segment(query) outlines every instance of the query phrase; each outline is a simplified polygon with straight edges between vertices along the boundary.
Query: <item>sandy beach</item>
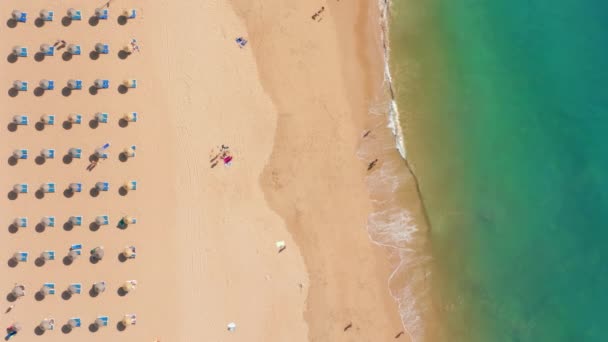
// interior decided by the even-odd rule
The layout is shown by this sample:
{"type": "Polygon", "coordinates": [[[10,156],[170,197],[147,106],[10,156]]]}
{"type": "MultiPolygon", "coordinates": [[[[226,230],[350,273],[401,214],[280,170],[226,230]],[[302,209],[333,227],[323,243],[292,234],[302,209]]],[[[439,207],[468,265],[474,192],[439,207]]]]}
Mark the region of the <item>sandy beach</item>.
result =
{"type": "Polygon", "coordinates": [[[0,36],[8,56],[15,45],[27,46],[29,57],[3,61],[0,80],[7,91],[0,101],[4,109],[0,145],[7,161],[15,149],[28,149],[29,159],[0,163],[0,186],[8,194],[16,183],[29,183],[29,193],[5,196],[0,211],[6,227],[0,245],[7,262],[0,267],[0,284],[7,295],[16,283],[25,285],[26,295],[4,306],[16,305],[0,319],[5,327],[18,321],[23,327],[14,340],[83,341],[311,341],[407,341],[407,334],[394,338],[403,330],[396,304],[389,294],[390,254],[370,241],[365,226],[371,206],[365,183],[367,163],[358,159],[355,152],[368,125],[368,109],[382,83],[382,65],[375,3],[330,0],[312,4],[302,1],[158,1],[143,4],[133,0],[112,0],[108,20],[92,25],[88,20],[105,1],[84,4],[71,0],[56,4],[45,4],[55,11],[55,20],[39,27],[33,22],[45,5],[10,1],[0,4],[7,21],[15,8],[28,13],[28,20],[13,27],[3,25],[0,36]],[[83,54],[64,61],[62,50],[38,62],[34,56],[42,43],[53,44],[57,39],[82,46],[83,54]],[[109,157],[88,171],[89,155],[105,143],[110,143],[109,157]],[[83,244],[83,255],[68,266],[62,263],[71,244],[83,244]],[[39,96],[33,92],[40,79],[54,79],[57,88],[39,96]],[[35,294],[45,282],[55,282],[58,292],[37,301],[35,294]],[[45,182],[56,182],[57,192],[38,199],[34,192],[45,182]],[[71,6],[82,10],[83,20],[64,24],[62,18],[71,6]],[[82,80],[85,88],[67,95],[61,92],[69,78],[82,80]],[[120,49],[135,38],[141,50],[123,59],[118,54],[120,49]],[[61,293],[72,283],[82,283],[83,293],[64,300],[61,293]],[[88,328],[100,314],[110,317],[109,327],[93,332],[88,328]],[[57,258],[38,267],[34,261],[44,250],[56,250],[57,258]],[[34,161],[43,148],[55,148],[57,156],[39,165],[34,161]],[[55,329],[37,336],[36,326],[45,318],[55,319],[55,329]],[[89,262],[89,249],[103,245],[106,256],[98,263],[89,262]],[[8,262],[15,251],[29,251],[29,260],[12,267],[8,262]],[[14,80],[29,80],[29,91],[7,94],[14,80]],[[38,131],[35,124],[43,114],[54,114],[57,122],[38,131]],[[121,262],[117,256],[127,246],[137,246],[137,258],[121,262]],[[110,87],[91,94],[88,89],[98,77],[110,80],[110,87]],[[123,9],[136,8],[138,17],[125,23],[116,22],[123,9]],[[117,87],[123,79],[138,79],[138,87],[122,94],[117,87]],[[110,191],[93,196],[88,192],[98,181],[110,182],[110,191]],[[137,280],[138,287],[123,297],[116,291],[127,280],[137,280]],[[116,324],[128,313],[137,314],[137,324],[123,329],[116,324]],[[138,112],[139,120],[123,127],[118,123],[124,112],[138,112]],[[83,157],[67,163],[62,158],[73,146],[83,150],[83,157]],[[27,114],[30,125],[7,128],[16,114],[27,114]],[[100,42],[110,45],[109,55],[89,56],[90,51],[100,42]],[[82,318],[82,326],[66,333],[61,327],[72,317],[82,318]],[[111,224],[96,229],[88,225],[99,215],[109,215],[111,224]],[[137,155],[124,162],[118,159],[120,151],[136,144],[137,155]],[[63,123],[73,113],[83,114],[83,124],[66,128],[63,123]],[[88,294],[93,283],[105,280],[108,290],[96,296],[88,294]],[[42,217],[56,216],[55,228],[35,229],[42,217]],[[137,217],[138,222],[123,229],[115,225],[125,214],[137,217]],[[123,195],[118,192],[121,184],[137,179],[138,189],[123,195]],[[109,112],[109,123],[88,125],[97,112],[109,112]],[[28,217],[28,226],[15,231],[9,227],[17,217],[28,217]],[[83,226],[72,227],[63,224],[74,215],[83,215],[83,226]],[[216,157],[225,145],[233,158],[229,165],[216,157]],[[82,182],[83,193],[63,193],[72,182],[82,182]],[[235,39],[241,36],[249,42],[240,48],[235,39]],[[279,253],[276,243],[284,240],[286,249],[279,253]],[[237,329],[228,332],[227,324],[234,322],[237,329]]]}

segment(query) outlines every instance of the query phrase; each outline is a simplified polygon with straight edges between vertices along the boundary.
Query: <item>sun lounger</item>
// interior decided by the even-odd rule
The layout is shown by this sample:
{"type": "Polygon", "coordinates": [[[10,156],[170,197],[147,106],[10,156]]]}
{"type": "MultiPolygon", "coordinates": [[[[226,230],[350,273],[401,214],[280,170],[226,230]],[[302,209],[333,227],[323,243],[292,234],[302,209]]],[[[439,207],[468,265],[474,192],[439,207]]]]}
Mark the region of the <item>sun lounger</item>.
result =
{"type": "Polygon", "coordinates": [[[95,10],[95,15],[98,19],[103,20],[107,20],[109,16],[109,10],[106,8],[99,8],[95,10]]]}
{"type": "Polygon", "coordinates": [[[68,121],[73,124],[81,124],[82,122],[82,118],[83,118],[81,114],[70,114],[68,118],[68,121]]]}
{"type": "Polygon", "coordinates": [[[39,82],[40,89],[41,88],[45,90],[53,90],[54,88],[54,80],[48,80],[44,79],[39,82]]]}
{"type": "Polygon", "coordinates": [[[55,155],[55,149],[43,149],[41,152],[41,156],[47,159],[54,159],[55,155]]]}
{"type": "Polygon", "coordinates": [[[95,221],[98,225],[102,226],[104,225],[108,225],[109,223],[109,216],[107,215],[100,215],[99,217],[98,215],[95,221]]]}
{"type": "Polygon", "coordinates": [[[128,88],[137,88],[138,83],[136,79],[128,79],[123,81],[123,86],[127,87],[128,88]]]}
{"type": "Polygon", "coordinates": [[[46,259],[47,260],[51,261],[55,260],[56,254],[54,250],[46,250],[48,251],[44,251],[43,254],[46,259]]]}
{"type": "Polygon", "coordinates": [[[55,227],[55,217],[53,216],[45,216],[47,217],[43,217],[42,222],[46,227],[55,227]]]}
{"type": "Polygon", "coordinates": [[[109,87],[109,80],[105,79],[96,79],[94,82],[94,86],[99,89],[108,89],[109,87]]]}
{"type": "MultiPolygon", "coordinates": [[[[83,216],[71,216],[69,219],[70,223],[75,226],[81,226],[83,221],[83,216]]],[[[75,246],[77,247],[78,245],[71,245],[73,246],[69,249],[78,249],[80,248],[75,248],[75,246]]],[[[81,249],[81,246],[80,247],[81,249]]]]}
{"type": "Polygon", "coordinates": [[[97,43],[95,46],[95,51],[100,54],[109,54],[109,45],[107,44],[101,43],[97,43]]]}
{"type": "Polygon", "coordinates": [[[109,115],[108,113],[97,113],[96,116],[96,120],[100,123],[108,123],[109,115]]]}
{"type": "Polygon", "coordinates": [[[55,115],[51,114],[44,114],[46,115],[42,115],[40,120],[43,124],[48,125],[54,125],[55,123],[55,115]]]}
{"type": "Polygon", "coordinates": [[[73,158],[80,159],[82,155],[82,149],[80,148],[71,148],[69,151],[69,155],[73,158]]]}
{"type": "Polygon", "coordinates": [[[73,55],[81,55],[81,46],[79,45],[73,44],[69,44],[67,48],[67,52],[73,55]]]}
{"type": "Polygon", "coordinates": [[[82,192],[82,183],[72,183],[69,185],[69,189],[73,192],[78,193],[82,192]]]}
{"type": "MultiPolygon", "coordinates": [[[[82,88],[82,80],[76,79],[70,79],[69,81],[68,79],[67,86],[68,88],[74,90],[81,90],[82,88]]],[[[80,49],[79,50],[80,52],[80,49]]]]}
{"type": "Polygon", "coordinates": [[[18,149],[13,152],[13,156],[18,159],[28,159],[28,150],[26,149],[18,149]]]}
{"type": "Polygon", "coordinates": [[[17,80],[13,82],[13,88],[18,91],[27,91],[28,89],[28,83],[27,81],[23,81],[17,80]]]}
{"type": "Polygon", "coordinates": [[[15,184],[13,188],[13,190],[17,193],[28,193],[28,184],[26,183],[22,183],[18,184],[15,184]]]}
{"type": "Polygon", "coordinates": [[[128,19],[135,19],[137,15],[137,13],[136,9],[127,9],[123,10],[123,16],[128,19]]]}
{"type": "Polygon", "coordinates": [[[45,283],[44,282],[43,287],[47,289],[49,295],[54,295],[56,291],[55,288],[55,283],[45,283]]]}
{"type": "Polygon", "coordinates": [[[98,316],[95,322],[98,326],[103,327],[107,327],[109,323],[109,317],[107,316],[98,316]]]}
{"type": "Polygon", "coordinates": [[[56,189],[56,184],[53,182],[47,182],[49,183],[45,183],[41,186],[41,190],[45,193],[55,193],[56,189]]]}
{"type": "Polygon", "coordinates": [[[81,10],[70,8],[67,12],[67,16],[72,20],[77,21],[82,20],[82,14],[81,10]]]}
{"type": "Polygon", "coordinates": [[[55,48],[56,47],[48,44],[42,44],[40,48],[40,52],[45,56],[54,56],[55,48]]]}
{"type": "Polygon", "coordinates": [[[28,252],[24,252],[20,251],[15,253],[14,258],[19,262],[27,262],[29,255],[29,253],[28,252]]]}
{"type": "Polygon", "coordinates": [[[28,225],[28,218],[26,217],[19,217],[15,219],[14,222],[15,225],[20,228],[26,228],[28,225]]]}
{"type": "Polygon", "coordinates": [[[123,119],[128,122],[137,122],[138,118],[138,113],[136,112],[128,112],[124,114],[123,119]]]}
{"type": "Polygon", "coordinates": [[[12,13],[12,17],[15,21],[19,22],[24,23],[27,21],[27,13],[22,11],[16,10],[15,9],[12,13]]]}
{"type": "Polygon", "coordinates": [[[69,287],[69,291],[74,294],[81,294],[82,290],[82,284],[80,283],[71,283],[69,287]]]}
{"type": "Polygon", "coordinates": [[[27,115],[15,115],[13,118],[13,123],[17,125],[27,125],[29,124],[29,120],[27,115]]]}
{"type": "Polygon", "coordinates": [[[28,51],[27,47],[19,46],[15,46],[13,49],[13,55],[17,56],[18,57],[27,57],[28,55],[28,51]]]}
{"type": "Polygon", "coordinates": [[[109,182],[105,182],[106,181],[102,182],[97,182],[96,184],[96,188],[100,191],[108,191],[110,186],[109,187],[109,182]]]}
{"type": "Polygon", "coordinates": [[[53,21],[54,17],[54,11],[50,10],[41,10],[40,13],[40,19],[42,19],[44,21],[53,21]]]}

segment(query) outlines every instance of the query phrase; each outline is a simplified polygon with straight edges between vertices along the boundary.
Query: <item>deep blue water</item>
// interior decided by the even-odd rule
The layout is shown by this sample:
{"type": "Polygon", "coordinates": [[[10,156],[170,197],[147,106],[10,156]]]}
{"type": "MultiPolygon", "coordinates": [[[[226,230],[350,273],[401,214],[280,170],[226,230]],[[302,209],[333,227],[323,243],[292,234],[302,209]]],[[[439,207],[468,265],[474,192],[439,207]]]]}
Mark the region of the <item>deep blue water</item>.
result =
{"type": "Polygon", "coordinates": [[[408,158],[414,166],[432,228],[429,238],[434,261],[433,303],[444,330],[433,339],[444,341],[488,342],[501,341],[608,341],[608,168],[608,1],[588,0],[533,1],[529,0],[394,0],[391,28],[392,65],[407,140],[408,158]]]}

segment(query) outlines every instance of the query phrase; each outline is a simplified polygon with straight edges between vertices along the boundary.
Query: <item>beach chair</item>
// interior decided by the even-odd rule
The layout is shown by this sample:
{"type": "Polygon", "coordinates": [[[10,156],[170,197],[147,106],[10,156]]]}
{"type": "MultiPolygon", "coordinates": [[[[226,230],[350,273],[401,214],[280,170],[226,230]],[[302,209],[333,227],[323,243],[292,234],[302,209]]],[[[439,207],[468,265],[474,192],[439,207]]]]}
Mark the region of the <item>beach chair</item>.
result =
{"type": "Polygon", "coordinates": [[[68,121],[73,124],[81,124],[83,116],[80,114],[70,114],[68,117],[68,121]]]}
{"type": "Polygon", "coordinates": [[[67,87],[72,90],[81,90],[82,88],[82,80],[76,79],[69,79],[67,83],[67,87]]]}
{"type": "Polygon", "coordinates": [[[56,184],[53,182],[47,182],[42,185],[40,190],[44,193],[55,193],[56,189],[56,184]]]}
{"type": "Polygon", "coordinates": [[[71,283],[68,288],[68,292],[72,293],[73,294],[81,294],[82,292],[82,284],[80,283],[71,283]]]}
{"type": "Polygon", "coordinates": [[[55,123],[55,115],[51,114],[46,114],[41,116],[40,122],[46,125],[54,125],[55,123]]]}
{"type": "Polygon", "coordinates": [[[98,122],[101,123],[108,123],[109,115],[108,113],[103,113],[99,112],[101,113],[96,113],[95,117],[98,122]]]}
{"type": "Polygon", "coordinates": [[[48,295],[53,295],[56,293],[55,284],[56,283],[44,283],[43,286],[42,292],[48,295]]]}
{"type": "Polygon", "coordinates": [[[55,227],[55,223],[56,221],[54,216],[46,216],[45,218],[44,216],[41,222],[44,226],[49,227],[55,227]]]}
{"type": "Polygon", "coordinates": [[[40,52],[45,56],[54,56],[55,48],[55,46],[47,44],[42,44],[40,47],[40,52]]]}
{"type": "Polygon", "coordinates": [[[55,155],[55,149],[43,149],[41,152],[41,156],[46,159],[54,159],[55,155]]]}
{"type": "Polygon", "coordinates": [[[70,148],[69,153],[69,154],[72,158],[79,159],[82,157],[82,149],[80,148],[70,148]]]}
{"type": "Polygon", "coordinates": [[[242,48],[246,46],[244,45],[246,45],[248,41],[242,37],[239,37],[235,39],[236,42],[239,47],[242,48]]]}
{"type": "Polygon", "coordinates": [[[107,215],[101,215],[96,217],[95,222],[100,226],[109,225],[109,216],[107,215]]]}
{"type": "Polygon", "coordinates": [[[96,79],[94,82],[94,86],[98,89],[108,89],[109,87],[109,80],[105,79],[96,79]]]}
{"type": "Polygon", "coordinates": [[[14,220],[14,225],[20,228],[26,228],[28,225],[28,218],[26,217],[19,217],[14,220]]]}
{"type": "Polygon", "coordinates": [[[19,251],[14,254],[14,259],[19,262],[27,262],[29,255],[29,253],[27,252],[19,251]]]}
{"type": "Polygon", "coordinates": [[[97,43],[95,46],[95,51],[100,54],[109,54],[109,45],[107,44],[101,43],[97,43]]]}
{"type": "Polygon", "coordinates": [[[109,17],[109,9],[105,8],[99,8],[95,10],[95,16],[100,20],[107,20],[109,17]]]}
{"type": "Polygon", "coordinates": [[[28,125],[29,123],[29,119],[27,115],[15,115],[13,118],[13,123],[17,125],[28,125]]]}
{"type": "Polygon", "coordinates": [[[102,182],[97,182],[96,185],[96,189],[100,191],[108,191],[110,187],[109,184],[109,182],[105,182],[106,181],[102,182]]]}
{"type": "Polygon", "coordinates": [[[96,320],[95,319],[95,324],[99,327],[107,327],[109,323],[109,317],[107,316],[98,316],[96,320]]]}
{"type": "Polygon", "coordinates": [[[123,115],[123,120],[124,120],[128,122],[137,122],[138,118],[138,113],[136,112],[128,112],[123,115]]]}
{"type": "Polygon", "coordinates": [[[40,89],[41,88],[45,90],[52,90],[56,87],[54,87],[54,81],[52,80],[48,80],[44,79],[39,82],[40,89]]]}
{"type": "Polygon", "coordinates": [[[28,55],[28,51],[27,47],[19,46],[15,46],[13,49],[13,55],[17,56],[18,57],[27,57],[28,55]]]}
{"type": "Polygon", "coordinates": [[[49,21],[53,21],[54,17],[54,11],[44,9],[40,11],[40,16],[39,16],[41,20],[51,22],[49,21]]]}
{"type": "Polygon", "coordinates": [[[67,14],[68,18],[69,18],[74,21],[78,21],[82,20],[82,14],[81,10],[73,9],[75,8],[70,8],[69,10],[68,8],[67,14]]]}
{"type": "Polygon", "coordinates": [[[124,9],[122,15],[123,16],[127,19],[134,19],[137,17],[137,13],[136,9],[124,9]]]}
{"type": "MultiPolygon", "coordinates": [[[[69,221],[73,226],[82,226],[83,218],[83,216],[70,216],[69,221]]],[[[76,250],[81,248],[81,245],[80,246],[80,248],[75,248],[79,246],[79,245],[72,245],[70,249],[71,250],[76,250]]]]}
{"type": "Polygon", "coordinates": [[[73,44],[69,44],[67,48],[67,52],[73,55],[81,55],[81,46],[79,45],[73,44]]]}
{"type": "Polygon", "coordinates": [[[12,19],[16,21],[16,22],[25,23],[26,23],[27,19],[27,13],[22,11],[16,10],[15,9],[12,13],[12,19]]]}
{"type": "Polygon", "coordinates": [[[41,255],[41,257],[45,260],[51,261],[55,260],[56,256],[56,254],[54,250],[46,250],[48,251],[44,251],[41,255]]]}
{"type": "Polygon", "coordinates": [[[127,79],[125,80],[124,80],[122,85],[127,88],[137,88],[138,83],[136,79],[127,79]]]}
{"type": "Polygon", "coordinates": [[[69,189],[71,192],[78,193],[82,192],[82,183],[72,183],[69,185],[69,189]]]}
{"type": "Polygon", "coordinates": [[[73,328],[77,328],[81,327],[81,320],[80,318],[74,317],[75,318],[70,318],[67,323],[69,327],[73,328]]]}
{"type": "Polygon", "coordinates": [[[29,184],[25,183],[14,184],[13,191],[16,193],[28,193],[28,185],[29,184]]]}
{"type": "Polygon", "coordinates": [[[133,181],[127,181],[123,186],[123,188],[129,191],[132,190],[137,190],[137,181],[135,181],[131,180],[133,181]]]}
{"type": "Polygon", "coordinates": [[[28,82],[26,81],[17,80],[13,82],[13,88],[18,91],[27,91],[28,89],[28,82]]]}
{"type": "Polygon", "coordinates": [[[13,156],[18,159],[28,159],[28,150],[26,149],[18,149],[13,152],[13,156]]]}

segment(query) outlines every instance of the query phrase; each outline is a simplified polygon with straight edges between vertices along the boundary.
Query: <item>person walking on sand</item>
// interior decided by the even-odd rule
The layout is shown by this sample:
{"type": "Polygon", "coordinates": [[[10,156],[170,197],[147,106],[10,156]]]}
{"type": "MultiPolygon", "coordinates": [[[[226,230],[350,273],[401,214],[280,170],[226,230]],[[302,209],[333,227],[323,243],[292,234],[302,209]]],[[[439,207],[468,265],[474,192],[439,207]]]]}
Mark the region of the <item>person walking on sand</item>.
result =
{"type": "Polygon", "coordinates": [[[367,170],[369,171],[375,166],[378,161],[378,159],[375,159],[375,160],[369,163],[368,166],[367,170]]]}
{"type": "Polygon", "coordinates": [[[5,313],[9,313],[13,309],[15,305],[13,304],[9,306],[5,312],[5,313]]]}

